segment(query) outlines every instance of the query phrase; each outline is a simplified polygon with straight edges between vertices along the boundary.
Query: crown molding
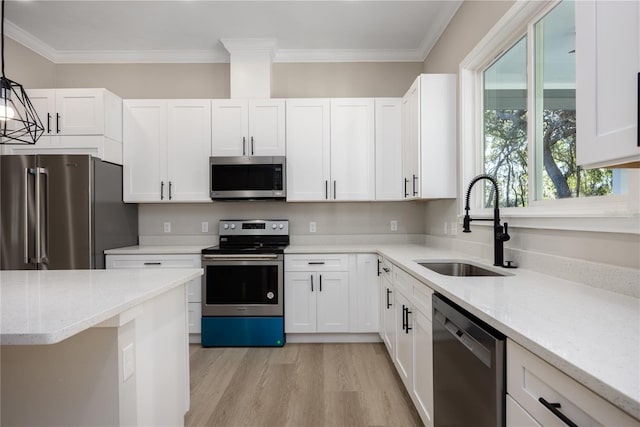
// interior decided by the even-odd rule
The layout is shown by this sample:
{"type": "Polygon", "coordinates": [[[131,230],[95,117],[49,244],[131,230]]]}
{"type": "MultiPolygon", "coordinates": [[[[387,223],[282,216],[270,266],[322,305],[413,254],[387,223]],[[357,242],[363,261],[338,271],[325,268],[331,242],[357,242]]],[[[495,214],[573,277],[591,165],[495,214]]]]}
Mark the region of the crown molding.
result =
{"type": "Polygon", "coordinates": [[[59,64],[79,64],[84,63],[88,64],[109,63],[229,63],[229,56],[227,53],[214,50],[187,50],[145,51],[128,50],[124,51],[58,51],[55,62],[59,64]]]}
{"type": "Polygon", "coordinates": [[[57,51],[52,47],[30,33],[26,31],[9,21],[5,19],[4,26],[4,31],[6,36],[23,45],[49,61],[56,63],[57,51]]]}
{"type": "Polygon", "coordinates": [[[418,49],[420,53],[421,61],[424,61],[432,49],[438,41],[450,22],[457,12],[463,2],[462,0],[454,0],[445,3],[449,8],[443,8],[433,21],[438,24],[428,27],[428,28],[424,38],[418,49]]]}
{"type": "Polygon", "coordinates": [[[312,49],[308,50],[300,49],[278,49],[273,62],[282,63],[309,62],[422,62],[421,51],[416,49],[386,49],[382,50],[350,49],[312,49]]]}

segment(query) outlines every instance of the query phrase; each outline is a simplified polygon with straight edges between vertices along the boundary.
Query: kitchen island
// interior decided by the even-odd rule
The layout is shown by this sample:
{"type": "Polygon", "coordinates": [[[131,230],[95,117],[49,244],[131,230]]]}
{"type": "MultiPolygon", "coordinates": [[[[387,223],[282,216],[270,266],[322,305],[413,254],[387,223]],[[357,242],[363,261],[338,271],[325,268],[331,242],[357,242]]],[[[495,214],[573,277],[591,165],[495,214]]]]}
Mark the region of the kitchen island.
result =
{"type": "Polygon", "coordinates": [[[0,425],[183,425],[185,413],[189,406],[189,372],[185,283],[203,274],[201,269],[165,269],[159,270],[83,270],[27,271],[0,271],[1,408],[0,425]]]}

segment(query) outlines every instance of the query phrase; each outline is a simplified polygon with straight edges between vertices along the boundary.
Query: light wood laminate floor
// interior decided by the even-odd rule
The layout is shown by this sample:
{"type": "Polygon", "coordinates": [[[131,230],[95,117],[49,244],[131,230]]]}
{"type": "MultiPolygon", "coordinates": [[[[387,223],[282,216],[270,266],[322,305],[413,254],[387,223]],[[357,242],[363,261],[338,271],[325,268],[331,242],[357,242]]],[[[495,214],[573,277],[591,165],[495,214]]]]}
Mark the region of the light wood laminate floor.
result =
{"type": "Polygon", "coordinates": [[[361,343],[357,344],[287,344],[282,348],[203,348],[198,345],[190,345],[191,378],[191,408],[185,419],[186,426],[290,426],[295,427],[318,426],[421,426],[421,421],[382,343],[361,343]]]}

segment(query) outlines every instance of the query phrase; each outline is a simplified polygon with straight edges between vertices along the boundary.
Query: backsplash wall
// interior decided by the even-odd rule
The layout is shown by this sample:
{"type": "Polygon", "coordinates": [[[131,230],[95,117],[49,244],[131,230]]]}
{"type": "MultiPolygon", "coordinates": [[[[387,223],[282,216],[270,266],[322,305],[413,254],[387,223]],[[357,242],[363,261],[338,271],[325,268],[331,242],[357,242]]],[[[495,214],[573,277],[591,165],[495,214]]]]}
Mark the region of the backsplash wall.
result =
{"type": "Polygon", "coordinates": [[[222,219],[288,219],[290,223],[290,232],[293,241],[300,237],[315,238],[334,239],[339,240],[340,236],[372,236],[382,236],[389,240],[399,241],[408,236],[417,236],[424,241],[425,225],[425,204],[421,202],[295,203],[273,202],[217,202],[209,204],[139,204],[139,232],[141,244],[217,244],[218,222],[222,219]],[[398,231],[390,231],[390,220],[398,221],[398,231]],[[316,233],[309,233],[309,225],[311,221],[316,222],[316,233]],[[164,222],[171,222],[171,233],[164,233],[164,222]],[[208,222],[209,232],[202,233],[202,222],[208,222]]]}

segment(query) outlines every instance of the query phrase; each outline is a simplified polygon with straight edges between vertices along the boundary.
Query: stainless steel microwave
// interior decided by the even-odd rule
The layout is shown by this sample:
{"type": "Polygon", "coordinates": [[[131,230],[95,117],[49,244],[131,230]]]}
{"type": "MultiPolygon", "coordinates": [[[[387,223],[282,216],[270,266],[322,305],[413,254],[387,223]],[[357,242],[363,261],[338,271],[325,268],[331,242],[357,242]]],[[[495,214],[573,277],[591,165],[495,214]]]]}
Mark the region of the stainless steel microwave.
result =
{"type": "Polygon", "coordinates": [[[210,157],[210,195],[213,200],[285,200],[286,194],[285,156],[234,156],[232,157],[210,157]]]}

